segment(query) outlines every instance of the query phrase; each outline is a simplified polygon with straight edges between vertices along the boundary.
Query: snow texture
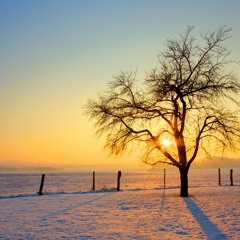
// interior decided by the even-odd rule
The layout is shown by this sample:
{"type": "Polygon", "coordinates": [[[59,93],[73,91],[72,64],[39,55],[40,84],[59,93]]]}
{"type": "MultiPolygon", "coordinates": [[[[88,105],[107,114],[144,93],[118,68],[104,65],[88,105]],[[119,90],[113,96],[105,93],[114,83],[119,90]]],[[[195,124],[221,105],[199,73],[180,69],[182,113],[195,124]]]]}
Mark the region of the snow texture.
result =
{"type": "Polygon", "coordinates": [[[183,198],[179,197],[179,189],[163,189],[127,190],[118,192],[114,191],[101,191],[81,193],[38,195],[3,198],[0,199],[0,239],[117,239],[230,239],[240,239],[240,190],[239,186],[222,186],[214,187],[197,187],[189,189],[190,194],[190,198],[183,198]]]}

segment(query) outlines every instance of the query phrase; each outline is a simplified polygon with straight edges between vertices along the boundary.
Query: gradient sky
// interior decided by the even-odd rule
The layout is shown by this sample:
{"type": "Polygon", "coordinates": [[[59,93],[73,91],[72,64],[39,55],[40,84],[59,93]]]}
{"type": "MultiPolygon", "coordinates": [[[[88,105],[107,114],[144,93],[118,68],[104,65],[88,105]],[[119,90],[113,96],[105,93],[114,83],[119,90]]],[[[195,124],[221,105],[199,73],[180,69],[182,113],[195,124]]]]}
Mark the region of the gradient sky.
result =
{"type": "Polygon", "coordinates": [[[25,0],[0,0],[0,112],[0,163],[25,162],[37,164],[103,164],[108,165],[117,163],[122,164],[129,162],[137,167],[139,159],[130,156],[112,160],[102,149],[102,142],[95,138],[93,125],[83,114],[83,107],[89,98],[94,98],[98,92],[105,89],[108,81],[122,70],[137,69],[139,73],[144,73],[157,64],[157,54],[163,49],[166,38],[174,38],[179,33],[184,33],[187,27],[194,25],[196,34],[210,30],[215,30],[222,25],[226,25],[232,29],[232,37],[227,43],[234,56],[240,60],[240,0],[203,0],[199,1],[187,0],[120,0],[43,0],[39,1],[25,0]]]}

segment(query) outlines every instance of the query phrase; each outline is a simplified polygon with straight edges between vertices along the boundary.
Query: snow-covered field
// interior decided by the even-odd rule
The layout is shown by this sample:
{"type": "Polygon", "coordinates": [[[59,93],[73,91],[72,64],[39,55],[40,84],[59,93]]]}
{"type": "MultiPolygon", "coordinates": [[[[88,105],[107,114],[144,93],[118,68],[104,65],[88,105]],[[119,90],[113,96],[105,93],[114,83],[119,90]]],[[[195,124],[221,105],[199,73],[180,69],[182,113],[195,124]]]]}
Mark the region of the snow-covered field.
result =
{"type": "Polygon", "coordinates": [[[186,198],[179,197],[179,188],[132,190],[126,190],[118,192],[114,191],[104,191],[81,193],[38,195],[15,197],[9,197],[0,199],[0,239],[59,239],[63,238],[68,239],[236,239],[240,239],[240,186],[210,186],[208,187],[197,187],[189,189],[190,197],[186,198]]]}

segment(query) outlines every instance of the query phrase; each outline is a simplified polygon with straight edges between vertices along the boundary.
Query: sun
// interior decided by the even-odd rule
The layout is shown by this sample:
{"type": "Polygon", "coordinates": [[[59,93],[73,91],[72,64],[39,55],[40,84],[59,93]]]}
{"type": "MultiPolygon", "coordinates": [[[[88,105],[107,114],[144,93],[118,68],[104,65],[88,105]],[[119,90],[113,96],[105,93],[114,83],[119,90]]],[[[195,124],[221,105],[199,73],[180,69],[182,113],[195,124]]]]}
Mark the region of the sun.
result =
{"type": "Polygon", "coordinates": [[[166,147],[170,146],[171,143],[170,140],[166,139],[165,138],[162,142],[163,146],[166,147]]]}

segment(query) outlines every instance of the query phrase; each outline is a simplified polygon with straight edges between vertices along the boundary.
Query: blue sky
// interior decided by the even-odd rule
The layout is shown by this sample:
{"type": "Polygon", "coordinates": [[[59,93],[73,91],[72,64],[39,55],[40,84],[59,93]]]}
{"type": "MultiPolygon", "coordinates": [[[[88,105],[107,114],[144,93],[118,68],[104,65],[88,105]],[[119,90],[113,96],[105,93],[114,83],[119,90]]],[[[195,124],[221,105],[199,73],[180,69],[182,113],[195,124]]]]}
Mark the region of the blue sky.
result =
{"type": "MultiPolygon", "coordinates": [[[[164,49],[165,38],[175,38],[179,33],[183,33],[188,26],[195,26],[196,36],[209,30],[214,30],[222,25],[226,25],[232,29],[232,38],[226,42],[234,57],[240,59],[240,14],[240,1],[234,0],[204,0],[198,1],[184,0],[180,1],[176,0],[165,1],[157,0],[64,0],[44,0],[40,1],[20,0],[0,0],[0,27],[1,31],[0,46],[0,108],[1,112],[0,125],[0,162],[26,161],[37,164],[111,164],[117,161],[125,164],[130,159],[114,160],[107,157],[102,149],[102,142],[96,140],[93,134],[94,130],[91,123],[82,114],[82,108],[89,98],[96,96],[98,91],[104,90],[108,81],[121,70],[137,69],[139,73],[143,74],[153,67],[157,66],[157,54],[164,49]]],[[[132,161],[137,165],[138,159],[132,161]]]]}

